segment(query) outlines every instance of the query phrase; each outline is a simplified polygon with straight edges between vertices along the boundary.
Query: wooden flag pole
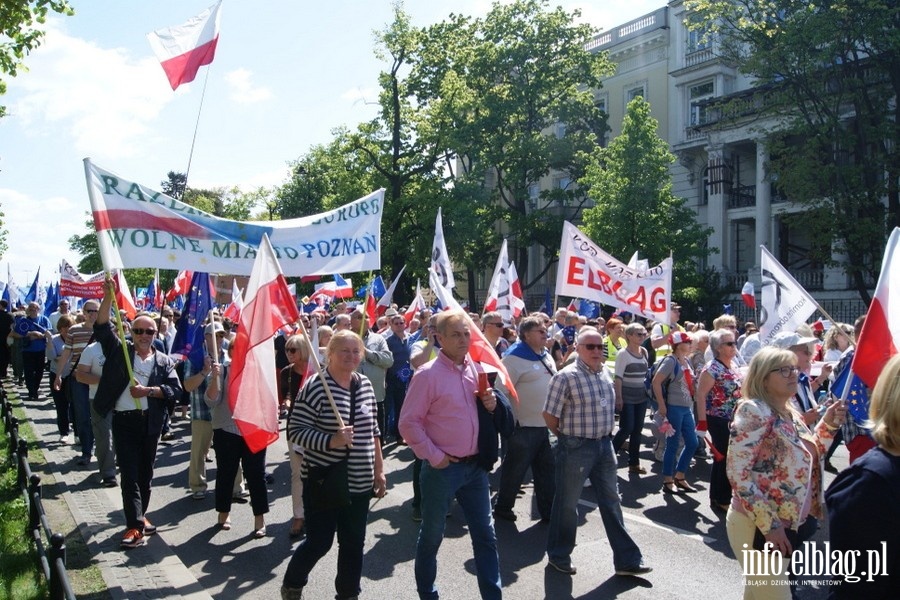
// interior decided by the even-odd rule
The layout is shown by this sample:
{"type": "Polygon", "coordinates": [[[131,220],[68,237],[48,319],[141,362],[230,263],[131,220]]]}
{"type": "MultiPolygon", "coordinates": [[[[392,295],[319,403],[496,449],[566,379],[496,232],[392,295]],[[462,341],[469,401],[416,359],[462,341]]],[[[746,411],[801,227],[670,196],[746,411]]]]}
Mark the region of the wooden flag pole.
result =
{"type": "MultiPolygon", "coordinates": [[[[112,291],[112,307],[115,317],[117,331],[124,357],[126,368],[131,382],[138,383],[134,375],[130,357],[127,346],[121,315],[117,303],[115,293],[115,288],[112,291]]],[[[107,270],[106,277],[107,284],[113,283],[111,273],[107,270]]],[[[137,410],[141,410],[140,400],[133,397],[137,410]]]]}
{"type": "Polygon", "coordinates": [[[317,374],[322,382],[327,398],[337,420],[339,428],[344,428],[344,422],[337,407],[323,370],[319,361],[317,351],[312,345],[311,339],[301,319],[299,322],[301,332],[311,350],[311,355],[316,368],[317,374]]]}

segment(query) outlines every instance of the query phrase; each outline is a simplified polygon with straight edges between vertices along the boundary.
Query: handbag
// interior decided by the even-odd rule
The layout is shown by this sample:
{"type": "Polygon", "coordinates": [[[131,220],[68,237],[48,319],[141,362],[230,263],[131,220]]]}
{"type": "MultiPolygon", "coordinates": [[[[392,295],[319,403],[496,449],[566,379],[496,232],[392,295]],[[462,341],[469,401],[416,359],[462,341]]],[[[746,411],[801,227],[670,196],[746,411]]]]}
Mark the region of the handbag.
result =
{"type": "MultiPolygon", "coordinates": [[[[304,485],[308,493],[308,502],[306,508],[311,511],[318,511],[339,509],[350,505],[351,501],[349,489],[349,457],[350,449],[340,461],[323,466],[307,466],[307,479],[304,485]]],[[[354,374],[350,387],[350,414],[349,425],[353,426],[355,420],[356,394],[359,383],[358,375],[354,374]]]]}

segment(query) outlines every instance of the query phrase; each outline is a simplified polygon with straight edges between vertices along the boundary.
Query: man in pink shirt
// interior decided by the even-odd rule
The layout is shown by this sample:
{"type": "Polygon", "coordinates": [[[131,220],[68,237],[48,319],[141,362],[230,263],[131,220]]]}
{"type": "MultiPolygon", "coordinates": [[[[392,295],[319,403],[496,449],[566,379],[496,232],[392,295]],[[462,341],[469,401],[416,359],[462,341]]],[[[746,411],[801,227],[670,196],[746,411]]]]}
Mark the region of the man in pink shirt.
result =
{"type": "Polygon", "coordinates": [[[417,543],[415,573],[418,594],[421,599],[437,599],[438,593],[434,584],[437,570],[437,553],[443,538],[445,519],[451,500],[456,497],[464,513],[472,537],[478,583],[482,599],[498,599],[502,597],[497,544],[492,516],[487,471],[479,455],[479,404],[490,414],[508,409],[498,402],[491,389],[478,395],[478,378],[483,369],[468,356],[471,335],[468,320],[462,312],[450,311],[439,314],[436,321],[437,337],[440,347],[438,356],[417,370],[410,383],[399,421],[400,434],[424,464],[420,478],[422,521],[417,543]]]}

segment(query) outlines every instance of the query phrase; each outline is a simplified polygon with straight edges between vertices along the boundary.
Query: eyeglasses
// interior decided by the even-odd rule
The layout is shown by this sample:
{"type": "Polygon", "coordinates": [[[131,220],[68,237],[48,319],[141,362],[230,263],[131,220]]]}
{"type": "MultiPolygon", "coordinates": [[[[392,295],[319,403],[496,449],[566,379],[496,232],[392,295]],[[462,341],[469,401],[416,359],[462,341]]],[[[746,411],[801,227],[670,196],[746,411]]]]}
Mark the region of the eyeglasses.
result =
{"type": "Polygon", "coordinates": [[[734,341],[728,341],[726,342],[722,342],[722,345],[732,347],[736,346],[736,342],[734,341]]]}
{"type": "Polygon", "coordinates": [[[135,335],[153,335],[157,333],[156,329],[133,328],[132,329],[132,333],[135,335]]]}
{"type": "Polygon", "coordinates": [[[796,366],[784,366],[779,368],[773,369],[769,372],[772,373],[779,372],[783,378],[789,378],[793,375],[799,373],[799,368],[796,366]]]}
{"type": "Polygon", "coordinates": [[[585,344],[581,344],[581,347],[584,347],[586,350],[591,351],[601,350],[605,349],[603,344],[593,344],[587,343],[585,344]]]}

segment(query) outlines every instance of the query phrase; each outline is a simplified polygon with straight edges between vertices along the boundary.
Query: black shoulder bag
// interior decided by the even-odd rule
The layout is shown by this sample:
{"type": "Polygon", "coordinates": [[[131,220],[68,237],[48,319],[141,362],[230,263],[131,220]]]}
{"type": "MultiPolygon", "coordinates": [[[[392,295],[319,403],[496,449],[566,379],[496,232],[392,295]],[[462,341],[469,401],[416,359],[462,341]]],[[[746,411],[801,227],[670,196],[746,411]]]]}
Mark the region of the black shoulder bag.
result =
{"type": "MultiPolygon", "coordinates": [[[[315,466],[309,465],[307,469],[307,479],[304,483],[308,491],[308,504],[305,509],[311,511],[320,511],[337,509],[349,506],[351,502],[349,488],[349,457],[350,449],[347,449],[346,454],[341,460],[326,466],[315,466]]],[[[356,410],[356,396],[359,385],[358,375],[354,372],[350,385],[350,409],[349,426],[354,426],[356,410]]]]}

